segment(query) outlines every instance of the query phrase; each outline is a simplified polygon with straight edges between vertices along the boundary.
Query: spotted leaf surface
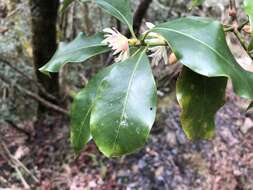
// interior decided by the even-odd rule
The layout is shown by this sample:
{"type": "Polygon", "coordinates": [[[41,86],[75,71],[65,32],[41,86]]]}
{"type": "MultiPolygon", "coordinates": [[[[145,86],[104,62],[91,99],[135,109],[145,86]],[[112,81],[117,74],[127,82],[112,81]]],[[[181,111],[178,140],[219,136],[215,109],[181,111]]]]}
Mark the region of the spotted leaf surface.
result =
{"type": "Polygon", "coordinates": [[[180,118],[183,129],[189,139],[194,140],[204,139],[208,139],[212,137],[214,133],[215,125],[214,119],[216,113],[225,102],[225,92],[227,81],[226,77],[219,77],[211,78],[200,75],[194,72],[186,67],[184,67],[179,78],[177,82],[177,90],[176,88],[177,99],[182,109],[182,113],[180,118]]]}
{"type": "Polygon", "coordinates": [[[125,155],[136,151],[143,146],[147,139],[151,128],[155,120],[156,106],[156,88],[154,80],[147,56],[143,49],[136,54],[134,56],[123,62],[118,63],[102,81],[98,90],[91,116],[91,134],[100,151],[109,157],[125,155]]]}
{"type": "Polygon", "coordinates": [[[70,117],[71,119],[71,144],[74,149],[76,153],[79,153],[84,147],[87,142],[91,139],[90,130],[90,119],[91,111],[93,107],[94,101],[96,95],[97,89],[100,84],[102,80],[109,72],[113,66],[114,65],[111,66],[106,68],[102,70],[93,77],[89,82],[87,86],[76,95],[72,104],[70,117]]]}

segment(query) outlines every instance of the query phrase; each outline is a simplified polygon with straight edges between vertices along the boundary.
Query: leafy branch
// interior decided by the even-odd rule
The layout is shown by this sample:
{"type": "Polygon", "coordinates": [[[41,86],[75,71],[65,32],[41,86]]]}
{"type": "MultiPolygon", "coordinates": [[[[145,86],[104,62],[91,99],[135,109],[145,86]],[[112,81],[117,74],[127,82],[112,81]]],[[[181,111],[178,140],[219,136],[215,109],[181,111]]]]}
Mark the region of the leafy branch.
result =
{"type": "MultiPolygon", "coordinates": [[[[149,61],[153,59],[151,64],[156,65],[161,62],[168,63],[168,49],[172,54],[174,60],[178,60],[183,66],[177,85],[176,96],[182,109],[181,124],[188,138],[192,140],[207,139],[213,137],[215,126],[214,119],[217,111],[225,102],[225,91],[228,78],[232,81],[234,91],[239,96],[253,101],[253,74],[243,69],[237,62],[230,50],[225,39],[226,32],[233,32],[249,55],[252,50],[251,44],[247,45],[240,32],[249,21],[238,24],[235,0],[230,0],[230,7],[229,14],[232,19],[232,26],[223,26],[220,22],[201,17],[184,17],[156,25],[146,23],[146,31],[138,36],[133,31],[134,25],[133,18],[128,0],[93,0],[97,5],[129,28],[132,38],[124,35],[114,28],[106,28],[100,33],[90,36],[86,36],[81,33],[76,39],[69,43],[61,43],[55,54],[49,62],[39,70],[45,73],[52,72],[58,72],[61,67],[67,63],[84,61],[95,56],[112,50],[116,62],[97,73],[89,82],[87,86],[76,95],[71,110],[71,144],[78,154],[90,139],[94,140],[100,151],[108,157],[125,155],[136,151],[141,148],[147,139],[155,118],[157,96],[155,83],[149,61]]],[[[253,6],[251,0],[245,0],[245,6],[251,24],[253,6]]],[[[151,1],[142,1],[146,10],[151,1]]],[[[145,13],[141,11],[139,22],[145,13]]],[[[193,1],[198,4],[204,1],[193,1]]]]}

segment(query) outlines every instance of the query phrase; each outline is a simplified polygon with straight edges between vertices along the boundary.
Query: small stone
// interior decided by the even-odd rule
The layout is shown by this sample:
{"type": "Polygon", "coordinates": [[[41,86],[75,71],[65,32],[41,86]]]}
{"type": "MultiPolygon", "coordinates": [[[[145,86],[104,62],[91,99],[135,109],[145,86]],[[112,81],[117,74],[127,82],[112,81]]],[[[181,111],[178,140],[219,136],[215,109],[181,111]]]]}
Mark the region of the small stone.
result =
{"type": "Polygon", "coordinates": [[[169,131],[166,136],[166,140],[170,147],[175,147],[177,144],[176,135],[174,131],[169,131]]]}
{"type": "Polygon", "coordinates": [[[243,134],[246,134],[252,127],[253,129],[253,122],[250,118],[246,118],[241,128],[240,129],[243,134]]]}
{"type": "Polygon", "coordinates": [[[90,181],[88,185],[90,188],[95,188],[97,185],[95,181],[90,181]]]}
{"type": "Polygon", "coordinates": [[[132,169],[133,173],[138,173],[139,169],[138,165],[136,164],[132,166],[132,169]]]}
{"type": "Polygon", "coordinates": [[[184,133],[182,132],[184,131],[177,130],[176,134],[178,142],[182,145],[187,143],[187,139],[184,133]]]}
{"type": "Polygon", "coordinates": [[[164,171],[164,167],[162,166],[160,166],[160,168],[159,166],[157,170],[156,168],[155,175],[157,177],[159,177],[163,175],[164,171]]]}
{"type": "Polygon", "coordinates": [[[239,143],[239,140],[234,137],[231,131],[227,128],[224,128],[220,130],[220,134],[223,140],[228,143],[229,146],[233,146],[239,143]]]}
{"type": "Polygon", "coordinates": [[[145,161],[141,160],[139,160],[138,164],[140,169],[142,169],[147,165],[145,161]]]}
{"type": "Polygon", "coordinates": [[[128,172],[124,170],[119,170],[118,172],[118,176],[121,177],[127,177],[128,176],[128,172]]]}

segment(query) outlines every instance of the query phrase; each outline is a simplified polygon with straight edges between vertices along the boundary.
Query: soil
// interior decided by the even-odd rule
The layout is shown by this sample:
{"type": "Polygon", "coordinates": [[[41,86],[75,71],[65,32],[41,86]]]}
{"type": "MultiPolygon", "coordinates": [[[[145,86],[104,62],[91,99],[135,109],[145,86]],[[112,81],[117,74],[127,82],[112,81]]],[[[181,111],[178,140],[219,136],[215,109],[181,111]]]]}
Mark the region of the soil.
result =
{"type": "MultiPolygon", "coordinates": [[[[76,158],[69,144],[69,133],[68,122],[61,117],[51,118],[51,123],[44,126],[34,126],[31,122],[23,123],[23,127],[33,133],[33,127],[43,127],[43,132],[41,136],[33,137],[28,139],[26,135],[9,126],[1,126],[0,129],[11,153],[17,158],[39,179],[39,183],[34,182],[32,178],[24,173],[24,177],[32,189],[40,189],[45,190],[58,189],[63,190],[67,189],[76,190],[90,189],[99,190],[126,190],[194,190],[253,190],[253,121],[250,117],[245,115],[244,107],[248,102],[228,92],[226,105],[218,112],[216,119],[216,135],[211,141],[190,142],[185,136],[180,126],[179,121],[180,109],[174,101],[166,107],[159,108],[159,117],[164,119],[158,120],[153,128],[151,136],[145,146],[137,153],[117,159],[109,159],[104,157],[97,149],[94,143],[90,142],[82,153],[76,158]]],[[[14,169],[4,159],[0,157],[0,189],[24,189],[14,169]]]]}

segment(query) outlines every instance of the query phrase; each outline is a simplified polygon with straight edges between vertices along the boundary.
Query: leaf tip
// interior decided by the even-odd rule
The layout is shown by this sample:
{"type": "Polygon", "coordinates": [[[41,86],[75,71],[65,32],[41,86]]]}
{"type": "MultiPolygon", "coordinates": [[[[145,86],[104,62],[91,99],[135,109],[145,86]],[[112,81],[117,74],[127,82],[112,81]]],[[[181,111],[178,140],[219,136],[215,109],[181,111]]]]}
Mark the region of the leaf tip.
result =
{"type": "Polygon", "coordinates": [[[52,77],[51,76],[48,70],[43,66],[44,67],[39,68],[38,70],[42,73],[48,76],[48,77],[52,77]]]}

